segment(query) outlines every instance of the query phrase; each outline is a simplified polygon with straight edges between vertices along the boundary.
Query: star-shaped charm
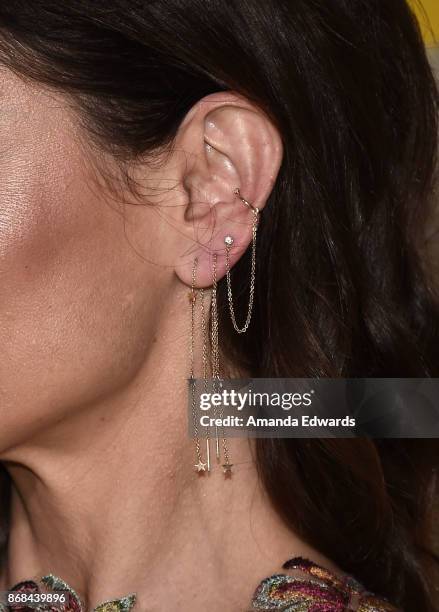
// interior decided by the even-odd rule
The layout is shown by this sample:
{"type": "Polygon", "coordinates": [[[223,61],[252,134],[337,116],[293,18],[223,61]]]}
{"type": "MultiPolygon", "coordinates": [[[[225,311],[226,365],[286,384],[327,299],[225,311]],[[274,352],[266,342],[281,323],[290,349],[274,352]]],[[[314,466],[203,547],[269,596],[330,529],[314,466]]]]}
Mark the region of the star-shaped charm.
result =
{"type": "Polygon", "coordinates": [[[222,465],[223,471],[225,475],[230,475],[232,474],[232,470],[233,464],[231,464],[227,462],[228,463],[226,463],[222,465]]]}
{"type": "Polygon", "coordinates": [[[202,462],[201,459],[194,467],[198,473],[205,472],[207,467],[207,464],[202,462]]]}

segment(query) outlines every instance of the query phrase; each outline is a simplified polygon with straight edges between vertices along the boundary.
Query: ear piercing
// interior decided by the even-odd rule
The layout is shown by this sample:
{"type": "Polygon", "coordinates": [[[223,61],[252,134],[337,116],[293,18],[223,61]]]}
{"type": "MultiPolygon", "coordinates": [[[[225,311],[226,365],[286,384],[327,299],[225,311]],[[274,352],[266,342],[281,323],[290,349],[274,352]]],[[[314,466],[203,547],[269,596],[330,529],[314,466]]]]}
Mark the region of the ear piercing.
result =
{"type": "MultiPolygon", "coordinates": [[[[199,258],[195,258],[193,264],[191,290],[189,294],[190,310],[190,373],[189,382],[195,439],[195,471],[200,475],[211,471],[210,448],[210,430],[206,428],[206,438],[205,461],[202,453],[199,429],[197,423],[196,384],[194,368],[196,303],[199,303],[201,315],[202,355],[204,389],[207,393],[208,383],[208,329],[203,289],[196,290],[196,276],[199,258]]],[[[230,268],[230,252],[234,242],[233,236],[225,235],[227,293],[230,313],[233,326],[237,333],[245,333],[250,325],[253,307],[255,286],[256,252],[256,241],[260,210],[240,195],[240,191],[238,187],[232,192],[253,212],[251,259],[250,288],[247,316],[243,326],[239,327],[237,323],[234,310],[230,268]]],[[[220,360],[218,336],[219,329],[217,303],[217,256],[215,252],[212,259],[212,289],[210,343],[211,348],[210,361],[214,391],[218,390],[221,381],[220,370],[220,360]]],[[[225,477],[231,477],[233,465],[230,460],[227,441],[222,428],[215,427],[216,462],[221,463],[221,453],[220,440],[222,440],[222,452],[224,460],[222,466],[225,477]]],[[[223,411],[221,407],[218,412],[221,418],[223,411]]]]}
{"type": "Polygon", "coordinates": [[[237,187],[233,193],[238,196],[244,204],[252,210],[254,216],[252,230],[252,247],[251,262],[250,285],[249,302],[247,316],[244,325],[240,328],[237,323],[234,310],[230,270],[230,251],[234,241],[233,237],[229,235],[225,236],[224,241],[226,249],[226,267],[227,289],[229,307],[231,319],[234,327],[237,333],[245,333],[249,326],[251,319],[254,299],[255,279],[256,257],[256,241],[259,218],[259,209],[255,207],[240,195],[240,191],[237,187]]]}
{"type": "Polygon", "coordinates": [[[241,196],[239,188],[235,188],[233,193],[239,197],[243,203],[244,204],[251,209],[254,213],[258,214],[260,212],[258,208],[253,206],[253,205],[244,198],[241,196]]]}

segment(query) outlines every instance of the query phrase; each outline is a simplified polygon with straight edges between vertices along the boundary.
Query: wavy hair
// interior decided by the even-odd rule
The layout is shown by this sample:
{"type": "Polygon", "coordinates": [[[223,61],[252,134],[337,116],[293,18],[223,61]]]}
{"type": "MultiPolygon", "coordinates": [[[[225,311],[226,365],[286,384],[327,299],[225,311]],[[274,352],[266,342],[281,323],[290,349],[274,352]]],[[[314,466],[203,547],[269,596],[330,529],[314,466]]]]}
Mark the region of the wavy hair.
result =
{"type": "MultiPolygon", "coordinates": [[[[208,2],[201,0],[78,0],[64,3],[57,0],[9,0],[0,4],[0,62],[19,74],[65,93],[71,98],[92,138],[122,163],[171,147],[182,119],[196,102],[214,91],[235,90],[266,111],[283,136],[283,163],[260,224],[254,317],[249,333],[237,340],[227,316],[226,291],[221,281],[219,310],[227,354],[255,377],[439,377],[439,304],[422,257],[425,224],[432,207],[437,148],[438,91],[426,55],[417,21],[405,0],[239,0],[208,2]]],[[[438,459],[436,442],[425,440],[257,440],[257,459],[260,475],[275,508],[293,530],[370,588],[408,611],[437,611],[431,592],[433,555],[428,548],[428,523],[438,459]]],[[[237,316],[245,317],[249,256],[247,252],[233,269],[237,316]]],[[[3,545],[7,546],[8,504],[3,507],[3,545]]],[[[10,483],[5,472],[3,488],[6,502],[10,483]]]]}

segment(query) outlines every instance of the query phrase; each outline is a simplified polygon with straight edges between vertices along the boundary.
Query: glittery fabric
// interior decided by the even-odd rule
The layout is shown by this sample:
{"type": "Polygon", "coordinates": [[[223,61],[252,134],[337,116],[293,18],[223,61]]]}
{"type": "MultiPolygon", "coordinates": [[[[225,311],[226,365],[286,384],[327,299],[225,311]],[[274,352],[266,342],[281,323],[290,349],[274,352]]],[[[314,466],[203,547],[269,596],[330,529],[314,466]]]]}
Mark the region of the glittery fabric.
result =
{"type": "MultiPolygon", "coordinates": [[[[17,584],[9,590],[19,593],[43,593],[53,591],[66,591],[69,596],[65,604],[61,603],[55,605],[47,603],[36,605],[9,605],[0,603],[0,612],[86,612],[86,608],[77,593],[65,582],[56,576],[51,574],[42,577],[38,583],[31,580],[24,581],[17,584]]],[[[104,602],[98,605],[92,612],[128,612],[133,609],[136,601],[135,593],[122,598],[104,602]]]]}
{"type": "MultiPolygon", "coordinates": [[[[328,570],[306,559],[299,557],[286,561],[282,568],[289,572],[276,574],[263,580],[256,590],[252,602],[251,610],[268,612],[275,610],[282,612],[402,612],[383,599],[379,599],[363,588],[361,584],[348,574],[340,578],[328,570]]],[[[54,606],[47,603],[39,606],[11,606],[0,603],[0,612],[88,612],[75,591],[61,579],[49,573],[38,582],[30,580],[19,583],[9,590],[24,593],[42,593],[50,591],[65,591],[69,594],[68,603],[54,606]]],[[[135,607],[136,595],[132,594],[122,598],[101,603],[91,612],[128,612],[135,607]]]]}
{"type": "Polygon", "coordinates": [[[256,590],[253,598],[251,610],[268,611],[275,610],[286,612],[401,612],[384,599],[380,599],[364,589],[361,584],[348,574],[340,578],[328,570],[306,559],[299,557],[286,561],[283,567],[289,573],[276,574],[263,580],[256,590]]]}

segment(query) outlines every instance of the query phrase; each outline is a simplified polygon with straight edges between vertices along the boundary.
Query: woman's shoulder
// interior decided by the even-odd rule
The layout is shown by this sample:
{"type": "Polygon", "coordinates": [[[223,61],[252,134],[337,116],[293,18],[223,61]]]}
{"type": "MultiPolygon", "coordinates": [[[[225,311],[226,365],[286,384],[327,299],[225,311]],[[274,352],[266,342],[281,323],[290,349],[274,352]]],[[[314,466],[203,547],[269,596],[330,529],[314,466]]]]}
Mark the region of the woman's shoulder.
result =
{"type": "Polygon", "coordinates": [[[316,610],[328,612],[343,612],[347,611],[364,612],[402,612],[387,601],[366,590],[356,579],[349,575],[340,576],[309,560],[301,557],[296,557],[286,562],[282,567],[288,572],[275,574],[263,580],[256,589],[252,602],[252,610],[276,610],[286,612],[312,612],[316,610]]]}

